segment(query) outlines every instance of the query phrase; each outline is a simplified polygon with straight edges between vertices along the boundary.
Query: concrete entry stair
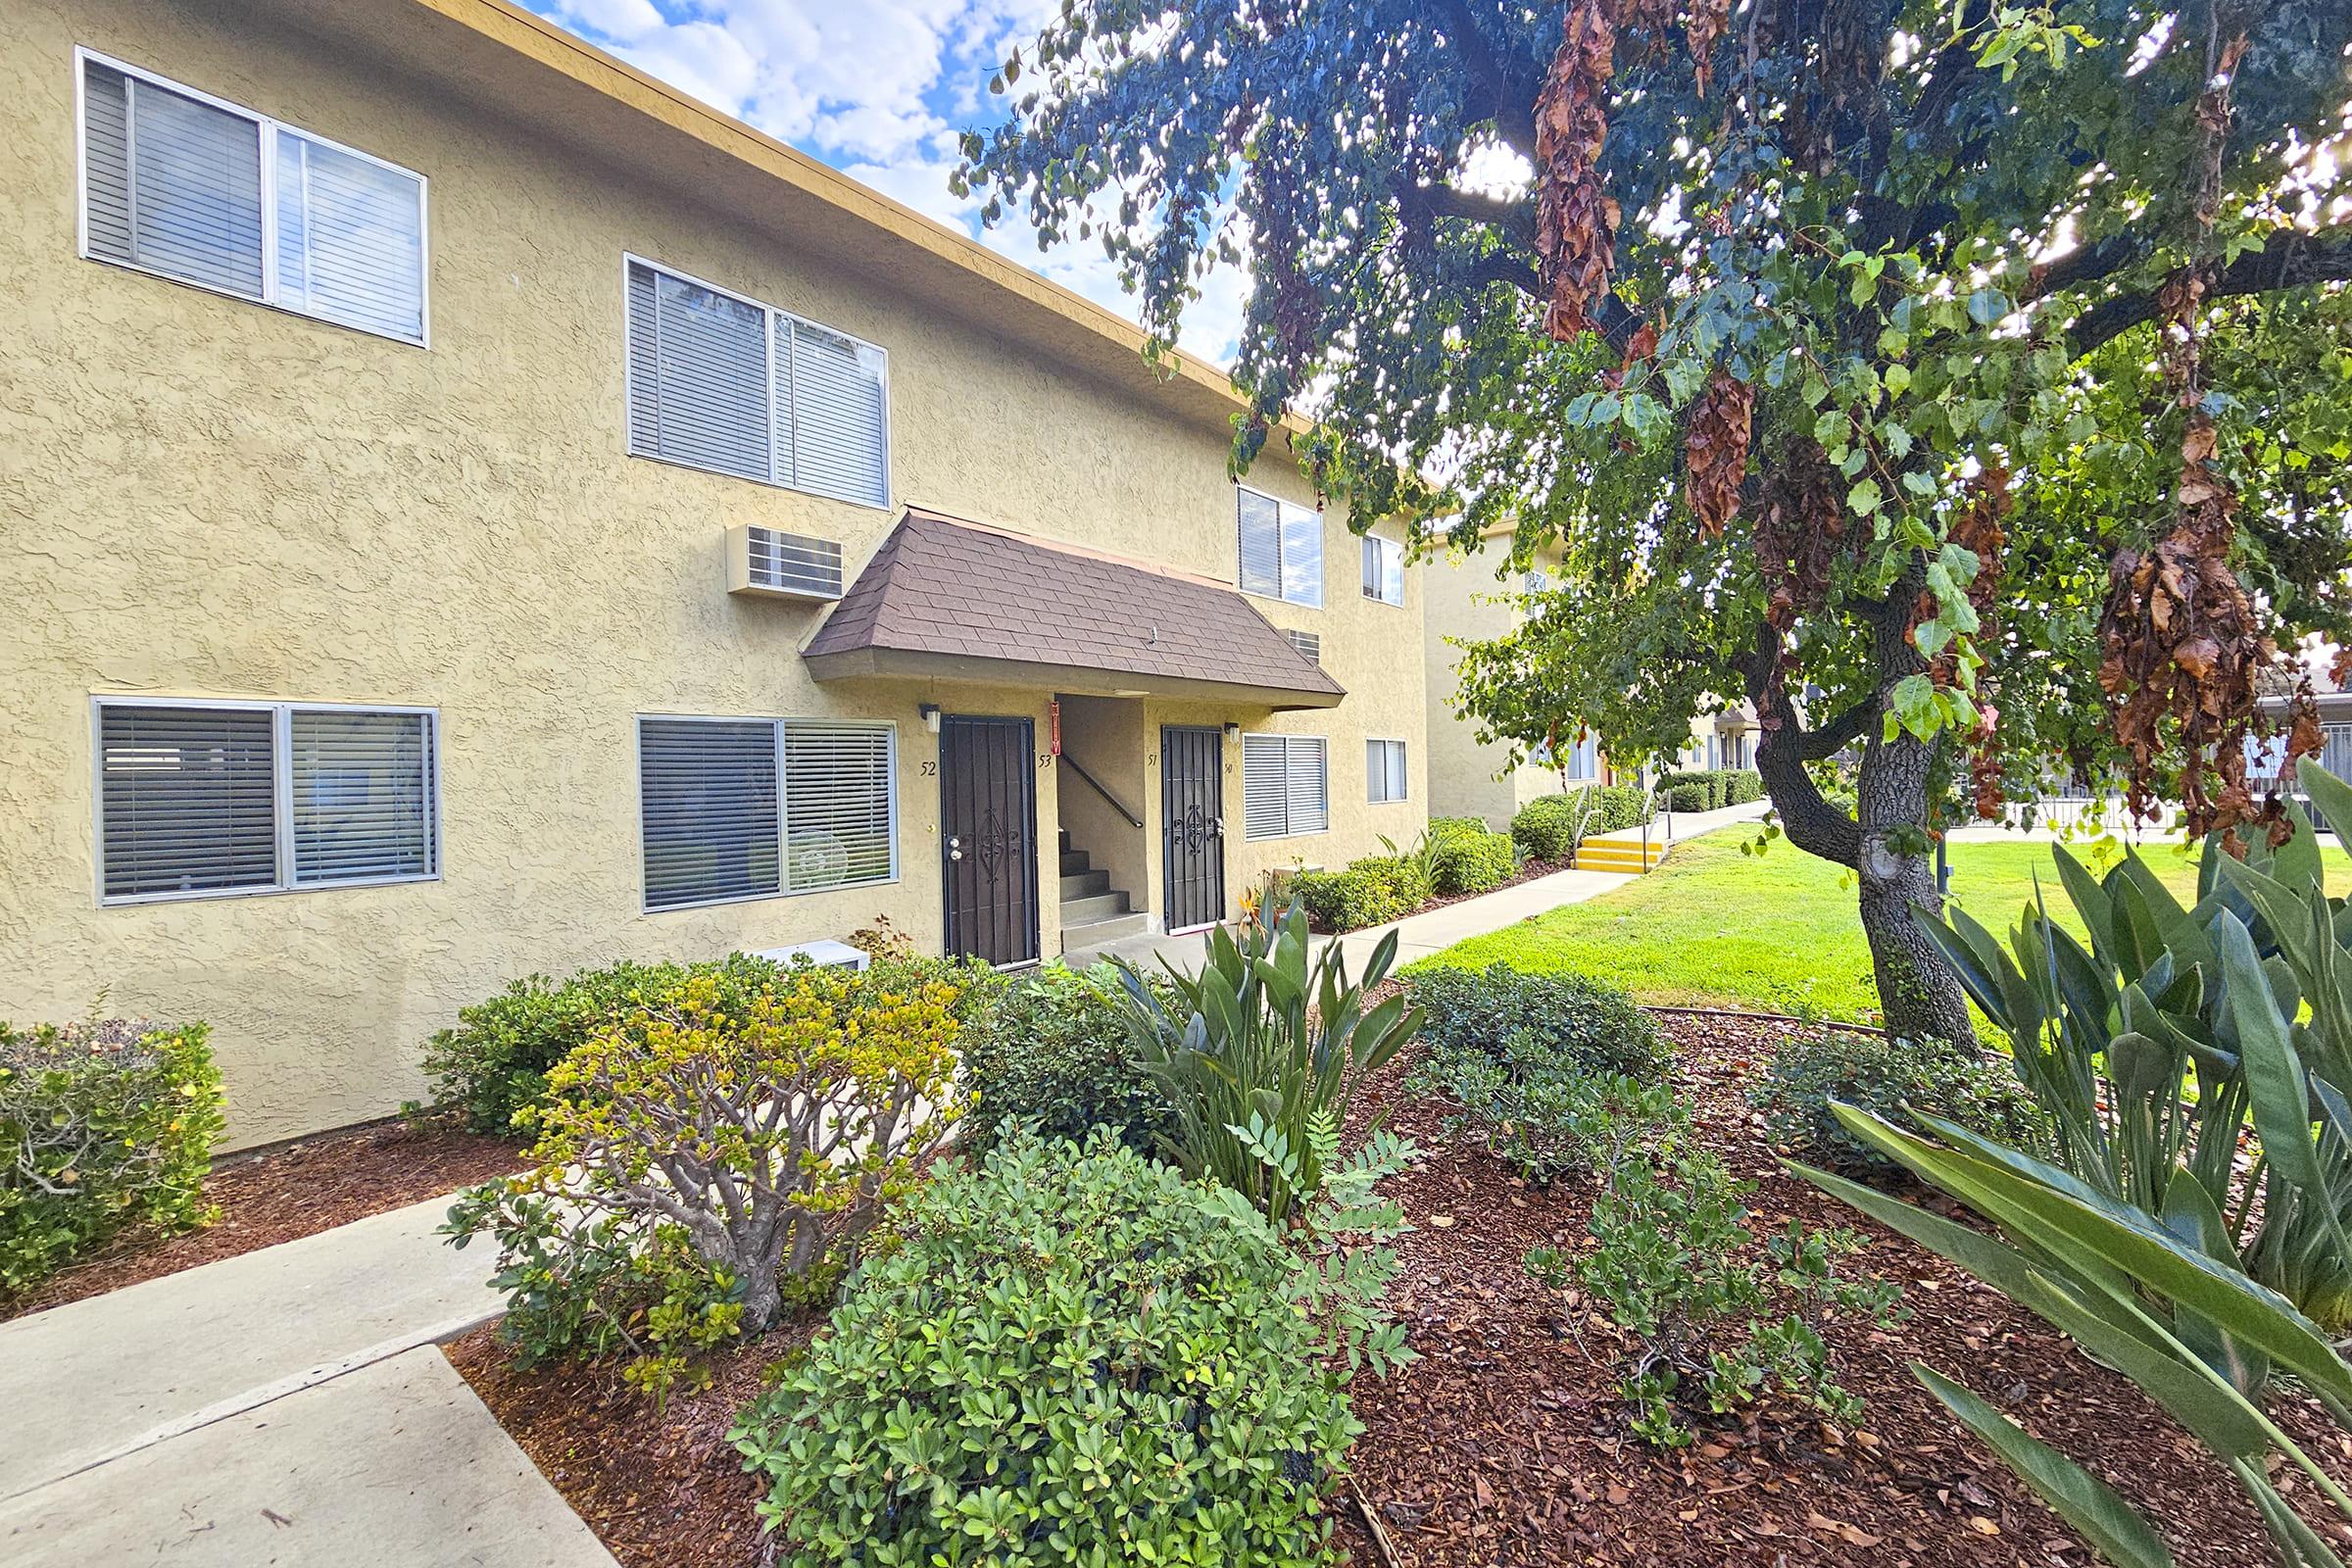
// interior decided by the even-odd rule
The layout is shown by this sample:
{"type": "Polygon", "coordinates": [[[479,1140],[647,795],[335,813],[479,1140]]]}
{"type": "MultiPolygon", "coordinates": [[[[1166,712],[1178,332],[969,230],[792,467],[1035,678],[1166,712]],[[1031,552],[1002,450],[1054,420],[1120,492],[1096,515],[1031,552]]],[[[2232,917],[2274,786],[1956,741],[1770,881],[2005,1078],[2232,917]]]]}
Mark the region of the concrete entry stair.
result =
{"type": "Polygon", "coordinates": [[[1654,867],[1666,858],[1668,845],[1654,832],[1645,844],[1640,832],[1599,835],[1586,839],[1579,848],[1574,864],[1578,869],[1624,874],[1641,874],[1654,867]]]}
{"type": "Polygon", "coordinates": [[[1149,914],[1132,908],[1129,893],[1111,887],[1109,871],[1094,867],[1087,852],[1073,848],[1067,829],[1058,833],[1062,952],[1069,953],[1143,933],[1149,928],[1149,914]]]}

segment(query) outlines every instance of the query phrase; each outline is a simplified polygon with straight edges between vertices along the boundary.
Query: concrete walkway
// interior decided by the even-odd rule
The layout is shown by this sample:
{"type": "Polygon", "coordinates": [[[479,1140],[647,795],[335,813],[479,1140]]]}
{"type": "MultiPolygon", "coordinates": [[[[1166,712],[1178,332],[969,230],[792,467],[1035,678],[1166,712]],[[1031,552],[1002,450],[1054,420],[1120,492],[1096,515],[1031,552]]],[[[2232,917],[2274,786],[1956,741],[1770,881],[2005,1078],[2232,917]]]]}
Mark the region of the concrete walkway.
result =
{"type": "Polygon", "coordinates": [[[494,1317],[504,1303],[484,1281],[491,1258],[480,1244],[460,1253],[434,1234],[450,1201],[444,1198],[0,1324],[0,1383],[8,1417],[0,1432],[0,1560],[13,1564],[382,1564],[392,1568],[479,1563],[550,1568],[610,1568],[611,1558],[460,1379],[435,1345],[494,1317]]]}
{"type": "MultiPolygon", "coordinates": [[[[1634,881],[1634,875],[1573,869],[1550,874],[1412,915],[1392,924],[1311,940],[1310,954],[1318,954],[1333,941],[1341,942],[1352,967],[1357,969],[1385,934],[1394,930],[1398,937],[1397,967],[1429,956],[1469,937],[1499,930],[1565,905],[1581,903],[1634,881]]],[[[1072,967],[1117,958],[1155,972],[1161,959],[1191,973],[1200,964],[1204,940],[1199,933],[1184,936],[1139,935],[1063,956],[1072,967]]],[[[1711,811],[1674,813],[1671,823],[1662,811],[1652,823],[1654,842],[1681,843],[1731,825],[1759,820],[1769,807],[1762,802],[1711,811]]]]}

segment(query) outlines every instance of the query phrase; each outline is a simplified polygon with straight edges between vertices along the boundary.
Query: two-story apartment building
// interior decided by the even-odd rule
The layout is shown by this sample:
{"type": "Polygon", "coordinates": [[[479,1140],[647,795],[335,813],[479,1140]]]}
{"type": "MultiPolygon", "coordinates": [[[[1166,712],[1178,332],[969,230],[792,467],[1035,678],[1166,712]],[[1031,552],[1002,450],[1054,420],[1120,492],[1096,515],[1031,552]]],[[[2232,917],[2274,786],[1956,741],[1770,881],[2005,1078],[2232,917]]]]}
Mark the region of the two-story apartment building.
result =
{"type": "MultiPolygon", "coordinates": [[[[1507,745],[1480,742],[1476,722],[1454,716],[1464,644],[1502,638],[1524,623],[1523,596],[1542,591],[1560,561],[1557,545],[1545,547],[1526,569],[1512,572],[1509,528],[1489,529],[1475,552],[1449,552],[1424,569],[1425,624],[1424,674],[1428,720],[1429,813],[1482,817],[1494,828],[1505,827],[1521,807],[1540,797],[1593,785],[1637,783],[1641,770],[1614,764],[1595,736],[1587,735],[1512,766],[1507,745]]],[[[1690,744],[1666,765],[1693,769],[1753,767],[1757,721],[1752,707],[1743,703],[1691,718],[1690,744]]]]}
{"type": "Polygon", "coordinates": [[[1303,482],[1278,439],[1241,486],[1225,474],[1234,397],[1213,368],[1147,368],[1132,325],[500,0],[14,0],[0,19],[0,237],[13,306],[0,345],[0,1018],[115,1013],[210,1020],[232,1099],[232,1140],[245,1144],[384,1113],[417,1091],[421,1039],[511,978],[632,956],[701,957],[839,937],[883,916],[923,945],[1016,966],[1133,928],[1182,929],[1222,919],[1272,866],[1345,861],[1423,824],[1424,712],[1420,578],[1379,528],[1366,543],[1303,482]]]}

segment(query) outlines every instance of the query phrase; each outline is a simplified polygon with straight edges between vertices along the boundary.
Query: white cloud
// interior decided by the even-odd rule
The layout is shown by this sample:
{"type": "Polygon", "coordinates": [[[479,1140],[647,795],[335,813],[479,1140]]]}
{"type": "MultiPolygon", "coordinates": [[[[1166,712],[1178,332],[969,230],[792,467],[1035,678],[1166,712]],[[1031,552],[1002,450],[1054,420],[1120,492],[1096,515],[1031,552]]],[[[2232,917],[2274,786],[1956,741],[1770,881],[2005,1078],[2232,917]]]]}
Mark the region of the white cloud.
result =
{"type": "MultiPolygon", "coordinates": [[[[956,133],[996,112],[985,83],[1009,50],[1033,38],[1059,0],[533,0],[526,1],[660,78],[843,169],[848,174],[1132,319],[1137,310],[1097,242],[1074,242],[1041,254],[1032,229],[1015,216],[994,230],[981,227],[978,203],[954,196],[947,183],[956,161],[956,133]]],[[[1202,297],[1188,310],[1179,345],[1186,353],[1223,365],[1235,350],[1248,279],[1225,267],[1206,279],[1202,297]]]]}

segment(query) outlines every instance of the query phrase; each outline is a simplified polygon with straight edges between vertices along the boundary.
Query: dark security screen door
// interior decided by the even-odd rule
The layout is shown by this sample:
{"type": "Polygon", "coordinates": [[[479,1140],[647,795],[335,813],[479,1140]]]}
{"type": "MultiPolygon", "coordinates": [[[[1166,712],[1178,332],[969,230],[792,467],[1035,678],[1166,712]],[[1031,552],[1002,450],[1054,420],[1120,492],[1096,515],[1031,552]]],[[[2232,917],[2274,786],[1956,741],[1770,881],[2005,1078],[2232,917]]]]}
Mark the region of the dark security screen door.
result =
{"type": "Polygon", "coordinates": [[[1166,928],[1176,930],[1212,923],[1222,918],[1225,904],[1221,790],[1224,734],[1220,728],[1169,726],[1162,728],[1161,752],[1163,791],[1162,808],[1166,928]]]}
{"type": "Polygon", "coordinates": [[[946,716],[941,731],[942,844],[946,913],[946,950],[952,955],[970,955],[997,966],[1034,961],[1039,957],[1032,722],[1016,718],[946,716]]]}

